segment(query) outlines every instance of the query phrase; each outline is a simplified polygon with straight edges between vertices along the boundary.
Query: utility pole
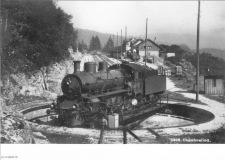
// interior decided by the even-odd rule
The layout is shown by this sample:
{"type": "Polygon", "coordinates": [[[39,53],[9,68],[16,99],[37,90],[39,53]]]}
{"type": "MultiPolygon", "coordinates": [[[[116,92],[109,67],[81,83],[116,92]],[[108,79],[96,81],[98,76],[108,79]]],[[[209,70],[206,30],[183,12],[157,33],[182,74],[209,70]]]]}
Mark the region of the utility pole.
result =
{"type": "Polygon", "coordinates": [[[125,28],[125,52],[127,55],[127,47],[126,49],[127,45],[127,25],[125,28]]]}
{"type": "Polygon", "coordinates": [[[125,43],[127,40],[127,25],[125,28],[125,43]]]}
{"type": "Polygon", "coordinates": [[[145,46],[145,68],[146,68],[147,54],[147,30],[148,18],[146,20],[146,33],[145,46]]]}
{"type": "Polygon", "coordinates": [[[76,52],[78,53],[78,41],[76,41],[77,48],[76,52]]]}
{"type": "Polygon", "coordinates": [[[123,48],[122,35],[122,28],[121,31],[121,61],[122,59],[122,54],[123,48]]]}
{"type": "Polygon", "coordinates": [[[200,21],[200,0],[198,0],[198,12],[197,27],[197,50],[196,48],[197,61],[196,76],[196,102],[200,101],[199,100],[199,35],[200,21]]]}
{"type": "Polygon", "coordinates": [[[113,55],[112,55],[114,59],[114,52],[115,47],[114,38],[114,33],[113,36],[113,54],[112,52],[113,55]]]}
{"type": "Polygon", "coordinates": [[[118,31],[117,33],[117,61],[118,59],[118,31]]]}
{"type": "MultiPolygon", "coordinates": [[[[107,45],[107,56],[108,54],[108,41],[106,45],[107,45]]],[[[110,37],[111,39],[111,36],[110,37]]]]}

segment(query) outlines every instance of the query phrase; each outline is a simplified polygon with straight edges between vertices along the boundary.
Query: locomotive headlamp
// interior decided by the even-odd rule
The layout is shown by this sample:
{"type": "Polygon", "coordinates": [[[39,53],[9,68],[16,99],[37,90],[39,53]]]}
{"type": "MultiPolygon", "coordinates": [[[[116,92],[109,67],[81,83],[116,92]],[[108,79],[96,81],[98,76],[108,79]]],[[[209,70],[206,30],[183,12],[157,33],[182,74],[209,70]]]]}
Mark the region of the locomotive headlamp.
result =
{"type": "Polygon", "coordinates": [[[76,109],[76,105],[73,105],[73,109],[76,109]]]}
{"type": "Polygon", "coordinates": [[[55,107],[56,103],[55,105],[55,101],[54,100],[51,104],[51,107],[55,107]]]}
{"type": "Polygon", "coordinates": [[[130,88],[132,85],[132,84],[133,83],[129,82],[127,83],[130,88]]]}
{"type": "Polygon", "coordinates": [[[133,104],[131,105],[135,105],[134,106],[138,104],[138,101],[136,99],[132,99],[131,103],[133,104]]]}

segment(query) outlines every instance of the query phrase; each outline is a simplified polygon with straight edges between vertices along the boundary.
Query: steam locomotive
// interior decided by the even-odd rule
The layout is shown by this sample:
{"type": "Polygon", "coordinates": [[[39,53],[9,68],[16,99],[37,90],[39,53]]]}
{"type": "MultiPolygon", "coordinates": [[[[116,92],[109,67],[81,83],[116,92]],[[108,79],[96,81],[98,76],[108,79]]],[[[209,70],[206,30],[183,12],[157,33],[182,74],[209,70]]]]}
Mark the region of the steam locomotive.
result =
{"type": "Polygon", "coordinates": [[[163,75],[158,75],[158,71],[141,65],[136,63],[125,62],[121,64],[116,64],[109,67],[105,61],[99,62],[99,68],[97,73],[96,70],[96,64],[93,62],[86,62],[84,65],[84,72],[80,72],[80,61],[74,61],[74,73],[66,75],[62,81],[61,86],[63,94],[62,96],[58,96],[57,101],[52,104],[51,112],[56,112],[58,115],[58,123],[65,125],[79,126],[88,125],[91,127],[95,127],[103,123],[107,123],[107,116],[114,114],[119,115],[119,123],[122,124],[125,119],[130,116],[134,116],[134,112],[143,111],[148,108],[157,103],[161,95],[166,89],[166,77],[163,75]]]}
{"type": "Polygon", "coordinates": [[[131,60],[136,61],[140,60],[140,55],[136,52],[130,52],[128,51],[125,55],[126,58],[130,58],[131,60]]]}

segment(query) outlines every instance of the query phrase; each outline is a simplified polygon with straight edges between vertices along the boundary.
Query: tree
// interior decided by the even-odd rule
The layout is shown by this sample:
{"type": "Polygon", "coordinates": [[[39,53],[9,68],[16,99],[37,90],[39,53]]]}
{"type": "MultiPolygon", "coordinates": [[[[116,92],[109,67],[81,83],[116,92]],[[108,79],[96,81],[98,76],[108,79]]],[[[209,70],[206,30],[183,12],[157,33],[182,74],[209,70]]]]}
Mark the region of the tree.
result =
{"type": "MultiPolygon", "coordinates": [[[[224,71],[225,69],[225,61],[223,59],[216,57],[213,56],[209,53],[203,53],[199,55],[199,66],[200,74],[205,75],[225,75],[224,71]],[[209,69],[209,72],[206,70],[209,69]]],[[[196,67],[197,62],[196,61],[196,54],[192,55],[189,55],[185,57],[186,59],[192,63],[192,65],[196,67]]]]}
{"type": "Polygon", "coordinates": [[[87,51],[88,49],[87,43],[86,45],[83,40],[78,44],[78,50],[81,52],[85,50],[87,51]]]}
{"type": "Polygon", "coordinates": [[[108,53],[109,52],[113,50],[114,46],[113,39],[112,41],[111,35],[108,40],[106,45],[104,46],[103,51],[108,53]]]}
{"type": "Polygon", "coordinates": [[[71,45],[74,48],[77,37],[77,31],[75,31],[71,22],[70,21],[72,17],[64,12],[61,8],[57,7],[55,3],[51,0],[40,1],[32,0],[21,1],[17,0],[13,1],[9,0],[2,0],[1,12],[2,16],[1,19],[3,23],[3,27],[4,29],[2,34],[3,38],[2,45],[3,54],[2,56],[3,68],[9,71],[13,68],[15,69],[11,71],[21,71],[25,69],[18,62],[22,61],[21,64],[29,64],[30,66],[26,68],[28,70],[33,70],[35,66],[39,68],[43,66],[48,65],[50,61],[54,61],[59,60],[69,55],[68,49],[71,45]]]}
{"type": "Polygon", "coordinates": [[[97,35],[95,38],[96,51],[97,49],[98,51],[102,49],[100,41],[97,35]]]}
{"type": "Polygon", "coordinates": [[[160,46],[166,50],[168,52],[175,53],[175,57],[169,57],[168,60],[175,64],[177,63],[182,59],[183,59],[187,52],[178,45],[172,45],[170,46],[162,44],[160,46]]]}
{"type": "Polygon", "coordinates": [[[96,50],[97,51],[101,50],[101,44],[99,39],[97,35],[96,37],[93,36],[90,42],[90,45],[89,50],[92,51],[96,50]]]}
{"type": "Polygon", "coordinates": [[[93,36],[90,41],[89,51],[90,50],[91,51],[95,50],[95,37],[93,36]]]}

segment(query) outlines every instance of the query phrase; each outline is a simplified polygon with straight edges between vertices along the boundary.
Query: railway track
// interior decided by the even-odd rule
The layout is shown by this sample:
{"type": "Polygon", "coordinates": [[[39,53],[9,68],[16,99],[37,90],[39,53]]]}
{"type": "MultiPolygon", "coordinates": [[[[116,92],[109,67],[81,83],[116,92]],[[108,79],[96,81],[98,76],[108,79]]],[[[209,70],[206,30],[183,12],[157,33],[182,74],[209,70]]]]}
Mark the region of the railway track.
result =
{"type": "MultiPolygon", "coordinates": [[[[136,117],[138,118],[136,120],[129,123],[128,121],[123,125],[116,129],[101,129],[99,140],[99,143],[102,143],[104,141],[104,137],[108,140],[110,141],[111,140],[107,138],[107,133],[112,133],[109,131],[114,130],[116,130],[124,132],[124,128],[125,128],[127,133],[125,134],[129,134],[142,143],[146,143],[146,138],[141,136],[141,137],[139,137],[140,135],[136,131],[146,130],[157,138],[154,139],[160,143],[170,143],[170,142],[167,137],[160,135],[160,133],[156,130],[160,129],[175,128],[191,126],[197,125],[205,122],[201,122],[199,124],[196,120],[191,118],[178,115],[174,115],[170,113],[168,114],[163,112],[153,113],[156,115],[160,116],[169,117],[186,120],[194,123],[190,124],[179,124],[170,126],[160,127],[154,127],[148,128],[150,127],[144,128],[139,128],[138,126],[143,122],[149,118],[152,114],[152,113],[145,112],[145,116],[136,117]],[[104,133],[105,131],[105,135],[104,133]]],[[[37,122],[40,124],[38,125],[45,124],[45,125],[48,123],[48,125],[55,127],[57,126],[54,124],[51,123],[53,122],[47,120],[47,123],[39,121],[39,118],[42,119],[45,117],[50,120],[51,116],[56,116],[52,114],[46,115],[48,114],[44,115],[43,115],[29,119],[31,121],[37,122]]],[[[40,109],[46,109],[50,108],[50,104],[45,104],[47,105],[41,105],[33,106],[29,108],[22,110],[21,112],[24,114],[31,112],[36,111],[40,109]]],[[[125,135],[124,139],[127,138],[125,135]]],[[[123,141],[126,143],[127,143],[127,141],[123,141]]],[[[170,104],[168,105],[172,105],[174,104],[170,104]]]]}
{"type": "Polygon", "coordinates": [[[95,62],[98,68],[99,68],[99,62],[100,62],[98,58],[97,59],[97,55],[92,55],[95,62]]]}
{"type": "Polygon", "coordinates": [[[99,55],[99,56],[102,60],[107,62],[109,66],[111,66],[115,64],[117,64],[108,58],[102,55],[99,55]]]}

